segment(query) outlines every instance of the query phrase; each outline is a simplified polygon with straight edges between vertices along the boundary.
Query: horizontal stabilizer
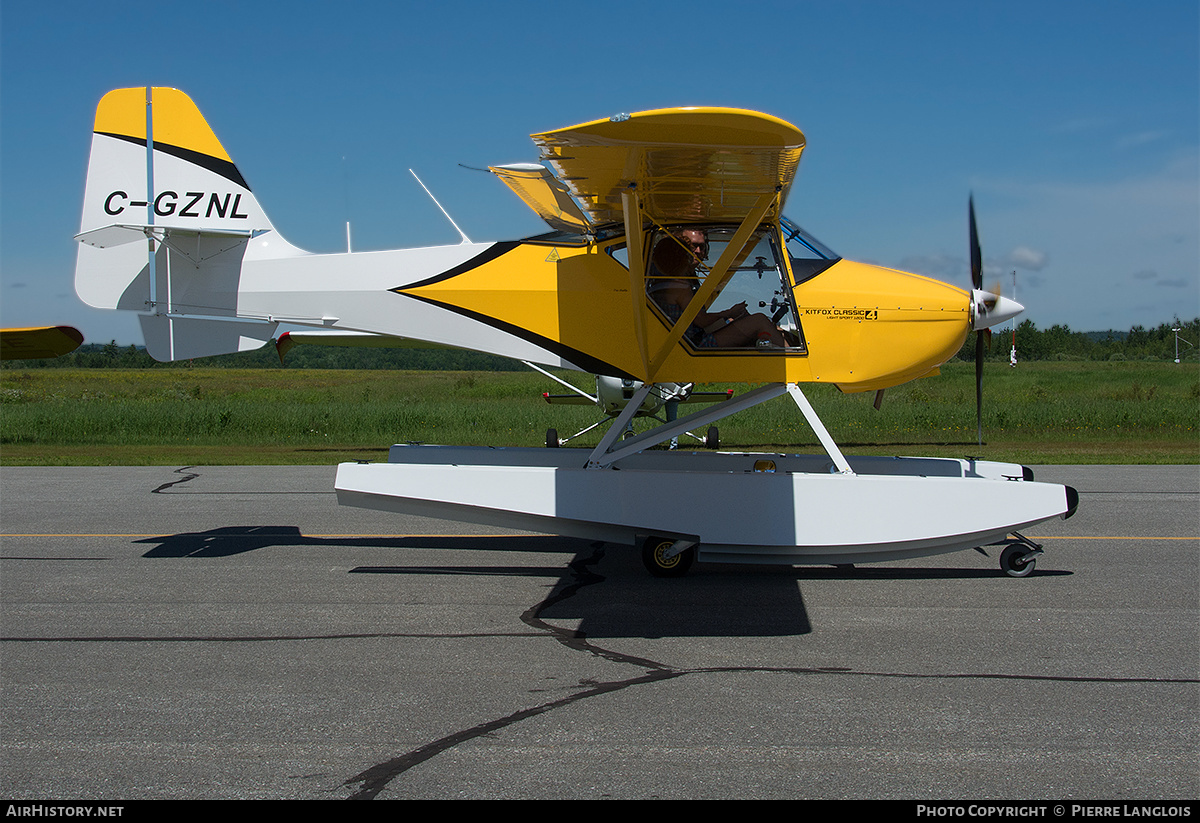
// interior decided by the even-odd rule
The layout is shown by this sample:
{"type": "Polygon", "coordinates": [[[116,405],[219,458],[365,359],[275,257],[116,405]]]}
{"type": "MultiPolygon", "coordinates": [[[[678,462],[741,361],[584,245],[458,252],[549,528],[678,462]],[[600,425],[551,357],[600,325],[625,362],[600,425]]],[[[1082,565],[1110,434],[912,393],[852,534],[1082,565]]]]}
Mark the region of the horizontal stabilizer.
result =
{"type": "Polygon", "coordinates": [[[139,319],[148,352],[156,361],[167,362],[259,349],[274,337],[278,324],[274,322],[244,321],[158,315],[140,315],[139,319]]]}
{"type": "Polygon", "coordinates": [[[222,231],[207,229],[200,231],[182,232],[147,224],[112,224],[76,235],[75,240],[99,248],[111,248],[150,238],[165,241],[168,237],[181,235],[195,237],[202,235],[206,237],[225,237],[239,241],[249,239],[254,234],[250,231],[222,231]]]}

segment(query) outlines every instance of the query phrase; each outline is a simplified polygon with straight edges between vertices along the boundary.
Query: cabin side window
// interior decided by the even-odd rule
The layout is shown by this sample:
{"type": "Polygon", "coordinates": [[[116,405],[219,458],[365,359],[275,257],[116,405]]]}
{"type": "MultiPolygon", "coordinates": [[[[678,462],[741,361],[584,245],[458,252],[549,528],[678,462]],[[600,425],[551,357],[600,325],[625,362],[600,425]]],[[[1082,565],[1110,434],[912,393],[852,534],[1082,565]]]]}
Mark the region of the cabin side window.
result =
{"type": "MultiPolygon", "coordinates": [[[[683,336],[687,344],[698,351],[748,349],[764,351],[803,350],[803,338],[791,301],[791,293],[774,233],[766,228],[755,232],[744,246],[737,250],[715,289],[683,336]]],[[[649,301],[668,328],[678,321],[695,296],[708,281],[716,264],[727,251],[736,227],[712,226],[686,226],[653,233],[646,285],[649,301]]]]}

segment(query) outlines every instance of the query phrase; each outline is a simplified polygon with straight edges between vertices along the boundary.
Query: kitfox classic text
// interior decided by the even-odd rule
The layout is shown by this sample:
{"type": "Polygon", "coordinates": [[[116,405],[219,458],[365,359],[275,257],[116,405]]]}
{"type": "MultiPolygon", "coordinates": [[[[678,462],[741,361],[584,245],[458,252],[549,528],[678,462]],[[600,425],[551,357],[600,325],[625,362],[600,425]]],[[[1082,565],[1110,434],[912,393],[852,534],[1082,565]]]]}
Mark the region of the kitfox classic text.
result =
{"type": "Polygon", "coordinates": [[[970,221],[974,288],[842,259],[782,214],[806,141],[795,126],[761,113],[723,108],[668,109],[624,115],[533,135],[542,162],[490,169],[549,224],[549,233],[522,240],[363,253],[310,254],[283,239],[192,101],[180,90],[154,87],[113,90],[97,109],[80,234],[76,290],[89,305],[138,312],[150,354],[164,361],[256,348],[276,337],[280,324],[367,339],[414,340],[487,352],[546,367],[576,369],[636,383],[637,390],[594,450],[394,446],[386,463],[339,465],[336,486],[341,503],[643,545],[647,566],[657,574],[681,574],[694,559],[792,563],[852,563],[918,556],[1005,542],[1001,564],[1011,575],[1027,574],[1040,550],[1014,530],[1074,511],[1078,498],[1071,488],[1037,483],[1023,466],[967,459],[845,458],[814,413],[799,385],[830,382],[846,392],[876,391],[935,374],[968,337],[1021,312],[1019,304],[981,289],[973,206],[970,221]],[[647,450],[678,435],[782,394],[790,395],[823,444],[823,455],[749,454],[647,450]],[[755,388],[631,438],[617,439],[656,385],[739,382],[755,388]]]}

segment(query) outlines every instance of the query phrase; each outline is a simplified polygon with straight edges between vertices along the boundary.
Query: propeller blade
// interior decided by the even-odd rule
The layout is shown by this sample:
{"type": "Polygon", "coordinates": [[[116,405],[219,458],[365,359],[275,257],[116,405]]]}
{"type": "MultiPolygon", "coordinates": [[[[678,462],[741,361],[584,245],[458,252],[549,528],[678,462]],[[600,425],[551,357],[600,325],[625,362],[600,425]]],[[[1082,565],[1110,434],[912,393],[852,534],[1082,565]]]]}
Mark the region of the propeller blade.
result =
{"type": "Polygon", "coordinates": [[[975,213],[972,194],[969,199],[969,226],[972,288],[977,289],[982,289],[982,256],[978,236],[975,213]]]}
{"type": "Polygon", "coordinates": [[[984,347],[985,342],[982,332],[976,332],[975,368],[977,411],[977,429],[978,445],[982,446],[982,386],[984,347]]]}
{"type": "MultiPolygon", "coordinates": [[[[982,296],[977,293],[982,289],[982,255],[979,240],[973,199],[973,195],[969,195],[969,238],[971,277],[972,287],[975,293],[975,300],[982,296]]],[[[976,324],[975,371],[976,386],[977,430],[978,445],[982,446],[982,385],[984,350],[985,342],[980,321],[986,315],[981,311],[977,313],[976,324]]]]}

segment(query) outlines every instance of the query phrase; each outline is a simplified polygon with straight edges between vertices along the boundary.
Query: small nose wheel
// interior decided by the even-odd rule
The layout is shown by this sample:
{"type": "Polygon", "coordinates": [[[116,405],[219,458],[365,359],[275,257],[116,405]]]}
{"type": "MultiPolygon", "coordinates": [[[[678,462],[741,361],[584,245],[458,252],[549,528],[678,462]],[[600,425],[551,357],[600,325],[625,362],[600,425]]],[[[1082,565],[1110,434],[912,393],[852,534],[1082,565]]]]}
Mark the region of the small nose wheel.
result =
{"type": "Polygon", "coordinates": [[[1014,577],[1026,577],[1033,571],[1036,563],[1035,559],[1025,559],[1031,553],[1021,546],[1010,545],[1002,552],[1000,560],[1000,567],[1008,575],[1014,577]]]}
{"type": "Polygon", "coordinates": [[[1018,533],[1013,532],[1015,539],[1008,543],[1001,554],[999,563],[1002,571],[1013,577],[1026,577],[1033,571],[1036,564],[1036,558],[1043,554],[1040,545],[1033,542],[1018,533]]]}

